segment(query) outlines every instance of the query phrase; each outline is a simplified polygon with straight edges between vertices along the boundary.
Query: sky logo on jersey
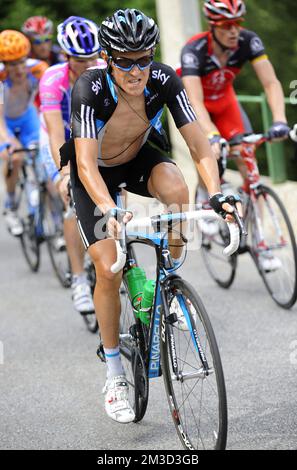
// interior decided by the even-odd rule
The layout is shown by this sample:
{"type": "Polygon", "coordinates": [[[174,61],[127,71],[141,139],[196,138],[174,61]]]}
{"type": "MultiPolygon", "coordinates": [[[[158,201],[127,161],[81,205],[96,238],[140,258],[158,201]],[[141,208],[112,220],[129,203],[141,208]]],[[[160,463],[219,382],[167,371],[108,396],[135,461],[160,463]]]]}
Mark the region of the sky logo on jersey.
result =
{"type": "Polygon", "coordinates": [[[164,72],[163,74],[161,69],[157,70],[153,70],[152,75],[153,78],[161,81],[162,85],[165,85],[168,80],[169,80],[170,76],[170,75],[167,76],[164,72]]]}
{"type": "Polygon", "coordinates": [[[97,96],[99,92],[101,89],[102,91],[102,83],[100,79],[99,79],[97,80],[95,81],[97,82],[92,81],[92,90],[97,96]]]}

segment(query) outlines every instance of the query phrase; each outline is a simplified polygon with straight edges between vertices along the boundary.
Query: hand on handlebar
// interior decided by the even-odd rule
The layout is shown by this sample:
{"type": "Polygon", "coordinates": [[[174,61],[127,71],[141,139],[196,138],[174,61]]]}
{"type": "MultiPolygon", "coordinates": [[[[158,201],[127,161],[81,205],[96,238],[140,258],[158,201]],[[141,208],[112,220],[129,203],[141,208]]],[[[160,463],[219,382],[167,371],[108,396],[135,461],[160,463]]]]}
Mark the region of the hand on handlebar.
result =
{"type": "Polygon", "coordinates": [[[224,196],[221,192],[211,197],[209,202],[214,211],[219,214],[228,222],[233,222],[237,221],[235,214],[235,208],[236,210],[236,214],[241,218],[243,214],[241,201],[238,195],[234,195],[224,196]]]}
{"type": "Polygon", "coordinates": [[[120,240],[122,237],[122,224],[126,224],[132,219],[133,215],[131,212],[121,209],[117,207],[114,207],[105,214],[105,216],[107,219],[107,231],[110,237],[116,240],[120,240]]]}
{"type": "Polygon", "coordinates": [[[281,122],[274,122],[273,124],[268,131],[268,136],[269,140],[280,141],[285,139],[289,136],[290,130],[290,128],[287,123],[281,122]]]}
{"type": "Polygon", "coordinates": [[[11,161],[13,158],[13,151],[15,150],[15,146],[13,143],[9,142],[8,142],[4,144],[0,144],[0,159],[2,159],[7,162],[11,161]]]}

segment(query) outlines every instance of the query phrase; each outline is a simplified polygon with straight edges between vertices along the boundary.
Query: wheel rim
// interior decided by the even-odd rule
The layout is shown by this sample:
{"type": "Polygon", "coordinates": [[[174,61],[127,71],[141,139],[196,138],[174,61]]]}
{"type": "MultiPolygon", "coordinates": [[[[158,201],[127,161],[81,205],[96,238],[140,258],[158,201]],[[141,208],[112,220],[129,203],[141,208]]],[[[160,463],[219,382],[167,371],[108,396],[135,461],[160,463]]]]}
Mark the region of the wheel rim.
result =
{"type": "Polygon", "coordinates": [[[288,309],[295,302],[297,293],[296,250],[296,246],[293,232],[290,223],[284,214],[282,205],[271,193],[265,190],[257,196],[257,209],[261,219],[261,229],[263,237],[259,235],[259,229],[255,221],[256,217],[254,211],[251,221],[251,235],[252,253],[260,273],[270,294],[277,304],[288,309]]]}

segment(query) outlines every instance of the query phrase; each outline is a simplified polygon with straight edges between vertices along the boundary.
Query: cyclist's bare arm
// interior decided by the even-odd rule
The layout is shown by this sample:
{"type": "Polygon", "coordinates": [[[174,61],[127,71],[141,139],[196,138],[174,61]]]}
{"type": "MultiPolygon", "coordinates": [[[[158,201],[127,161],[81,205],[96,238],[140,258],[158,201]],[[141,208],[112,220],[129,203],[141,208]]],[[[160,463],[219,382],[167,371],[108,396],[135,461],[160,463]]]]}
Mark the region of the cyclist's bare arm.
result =
{"type": "MultiPolygon", "coordinates": [[[[17,142],[9,136],[5,122],[4,113],[4,108],[3,104],[0,104],[0,145],[6,143],[11,143],[11,144],[16,146],[17,142]]],[[[5,149],[0,152],[0,158],[2,158],[6,161],[9,157],[8,151],[9,150],[5,149]]]]}
{"type": "Polygon", "coordinates": [[[187,145],[193,159],[196,164],[198,171],[206,186],[209,194],[212,195],[221,191],[217,162],[211,150],[211,147],[208,140],[205,136],[198,121],[195,121],[180,128],[179,130],[187,145]]]}
{"type": "Polygon", "coordinates": [[[117,207],[113,200],[103,179],[100,174],[97,161],[98,155],[98,142],[96,139],[86,138],[74,138],[76,153],[76,157],[78,172],[78,176],[90,197],[103,213],[104,214],[112,208],[117,207]]]}
{"type": "Polygon", "coordinates": [[[5,122],[4,113],[4,108],[3,104],[0,104],[0,143],[3,143],[8,141],[9,139],[5,122]]]}
{"type": "Polygon", "coordinates": [[[268,59],[264,59],[259,61],[252,64],[257,76],[261,83],[264,89],[272,114],[274,122],[280,121],[286,123],[287,121],[285,110],[284,94],[283,91],[282,86],[276,75],[272,64],[268,59]]]}
{"type": "Polygon", "coordinates": [[[204,104],[204,96],[203,89],[200,77],[196,76],[186,76],[182,78],[187,94],[192,105],[199,119],[203,133],[206,135],[210,134],[212,132],[218,132],[217,128],[211,120],[210,116],[204,104]]]}

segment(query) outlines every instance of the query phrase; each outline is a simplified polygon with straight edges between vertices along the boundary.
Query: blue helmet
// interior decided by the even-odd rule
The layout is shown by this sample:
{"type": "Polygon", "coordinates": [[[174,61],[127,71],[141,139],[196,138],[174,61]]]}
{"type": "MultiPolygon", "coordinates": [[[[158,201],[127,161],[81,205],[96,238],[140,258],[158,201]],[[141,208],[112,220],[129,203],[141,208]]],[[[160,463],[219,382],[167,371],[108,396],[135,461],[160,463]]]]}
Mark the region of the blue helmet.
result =
{"type": "Polygon", "coordinates": [[[100,49],[98,38],[98,26],[92,21],[81,17],[71,16],[62,23],[57,26],[57,39],[61,47],[66,53],[67,55],[85,58],[89,58],[97,54],[100,49]]]}

